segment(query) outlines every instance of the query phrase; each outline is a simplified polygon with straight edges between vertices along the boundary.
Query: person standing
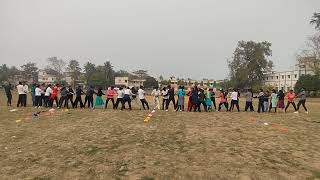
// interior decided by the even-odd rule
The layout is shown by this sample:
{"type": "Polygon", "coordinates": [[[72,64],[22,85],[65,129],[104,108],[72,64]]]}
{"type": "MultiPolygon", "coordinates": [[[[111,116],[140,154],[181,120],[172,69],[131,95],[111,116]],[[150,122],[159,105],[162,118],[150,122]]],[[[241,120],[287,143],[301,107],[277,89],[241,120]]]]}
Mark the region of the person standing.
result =
{"type": "Polygon", "coordinates": [[[215,111],[217,110],[215,97],[215,93],[213,89],[211,88],[210,87],[209,91],[211,95],[212,106],[214,107],[215,111]]]}
{"type": "Polygon", "coordinates": [[[246,93],[244,95],[246,99],[245,111],[247,111],[249,108],[252,113],[254,111],[253,104],[253,96],[252,89],[248,89],[246,93]]]}
{"type": "Polygon", "coordinates": [[[50,96],[52,92],[51,85],[52,84],[49,84],[46,89],[45,91],[44,98],[44,107],[46,107],[46,108],[50,106],[49,101],[50,103],[50,96]]]}
{"type": "Polygon", "coordinates": [[[222,105],[224,105],[226,110],[227,111],[228,111],[228,107],[227,98],[226,97],[227,93],[222,90],[224,89],[220,89],[220,93],[218,97],[220,98],[220,103],[219,104],[218,111],[220,111],[222,107],[222,105]]]}
{"type": "Polygon", "coordinates": [[[268,111],[269,105],[269,100],[270,94],[269,90],[266,90],[265,94],[264,95],[264,112],[268,112],[269,110],[268,111]]]}
{"type": "Polygon", "coordinates": [[[239,98],[239,94],[237,90],[236,89],[232,89],[234,90],[232,91],[230,96],[231,98],[231,105],[229,111],[233,110],[231,111],[233,111],[235,105],[238,111],[239,112],[240,112],[239,105],[239,100],[238,102],[239,98]]]}
{"type": "Polygon", "coordinates": [[[119,105],[119,103],[122,103],[124,95],[124,91],[122,87],[120,87],[117,91],[117,99],[115,105],[115,109],[118,109],[119,105]]]}
{"type": "Polygon", "coordinates": [[[198,112],[201,112],[201,103],[203,106],[205,111],[207,112],[208,110],[205,100],[206,98],[206,96],[203,89],[200,89],[199,94],[198,92],[199,99],[198,97],[198,102],[197,106],[198,112]]]}
{"type": "Polygon", "coordinates": [[[283,113],[284,111],[285,106],[284,103],[284,99],[285,95],[282,90],[279,90],[278,95],[277,93],[278,100],[277,107],[281,109],[282,109],[283,113]]]}
{"type": "Polygon", "coordinates": [[[37,84],[35,90],[35,108],[40,108],[42,105],[41,100],[42,102],[42,92],[43,92],[40,86],[40,85],[37,84]]]}
{"type": "Polygon", "coordinates": [[[175,93],[175,92],[174,88],[169,85],[168,88],[168,92],[169,98],[167,102],[167,106],[169,109],[170,102],[172,102],[175,110],[176,108],[175,93]]]}
{"type": "Polygon", "coordinates": [[[36,83],[33,83],[31,86],[31,92],[32,102],[32,106],[36,106],[35,95],[36,83]]]}
{"type": "Polygon", "coordinates": [[[145,106],[147,106],[148,111],[149,109],[149,105],[145,98],[145,91],[143,90],[143,86],[140,86],[139,91],[138,89],[138,94],[139,98],[144,110],[146,110],[145,106]]]}
{"type": "Polygon", "coordinates": [[[108,103],[111,99],[111,101],[113,106],[113,109],[115,109],[115,106],[114,97],[116,93],[113,86],[112,86],[108,88],[106,93],[107,97],[105,105],[105,109],[107,109],[108,103]]]}
{"type": "Polygon", "coordinates": [[[80,85],[76,88],[76,96],[75,100],[73,104],[73,108],[77,108],[78,104],[79,102],[80,104],[80,108],[84,108],[84,107],[82,99],[82,95],[85,94],[82,89],[80,85]]]}
{"type": "Polygon", "coordinates": [[[258,113],[262,112],[260,111],[264,112],[264,94],[263,89],[260,89],[260,92],[257,97],[259,102],[258,103],[258,113]]]}
{"type": "Polygon", "coordinates": [[[69,91],[68,96],[68,101],[67,101],[69,104],[69,100],[70,101],[72,108],[74,104],[73,97],[75,93],[74,92],[74,91],[70,85],[68,88],[68,93],[69,91]]]}
{"type": "Polygon", "coordinates": [[[191,93],[190,97],[190,101],[191,103],[189,111],[191,112],[193,107],[194,111],[195,112],[196,112],[198,108],[199,102],[199,91],[197,86],[195,86],[191,93]]]}
{"type": "Polygon", "coordinates": [[[102,92],[102,90],[101,86],[98,90],[95,103],[94,108],[99,107],[103,107],[104,103],[104,100],[102,99],[102,95],[106,95],[102,92]]]}
{"type": "Polygon", "coordinates": [[[270,97],[270,103],[269,112],[271,112],[271,111],[274,107],[274,112],[277,112],[277,98],[276,89],[275,91],[273,88],[272,93],[270,97]]]}
{"type": "Polygon", "coordinates": [[[295,98],[295,92],[294,94],[293,90],[289,90],[291,91],[287,94],[288,101],[285,109],[285,112],[287,112],[287,110],[290,105],[291,103],[294,108],[295,113],[297,110],[294,100],[295,98]]]}
{"type": "Polygon", "coordinates": [[[298,103],[296,113],[300,112],[299,111],[300,106],[302,105],[305,110],[306,113],[308,113],[308,111],[305,105],[306,101],[306,92],[304,88],[301,88],[300,94],[299,92],[297,96],[300,98],[298,103]]]}
{"type": "Polygon", "coordinates": [[[178,99],[178,104],[176,110],[177,111],[184,111],[184,102],[186,93],[184,87],[185,86],[179,86],[178,93],[177,91],[178,99]]]}
{"type": "Polygon", "coordinates": [[[167,87],[164,87],[162,91],[163,100],[162,98],[163,102],[162,100],[162,110],[164,110],[168,111],[168,107],[167,103],[168,105],[169,96],[167,87]]]}
{"type": "Polygon", "coordinates": [[[59,90],[58,86],[59,88],[59,84],[57,84],[53,87],[52,92],[50,96],[50,107],[52,108],[55,101],[57,107],[59,107],[58,96],[59,90]]]}
{"type": "Polygon", "coordinates": [[[7,97],[7,106],[11,106],[12,104],[12,92],[11,94],[12,87],[11,83],[7,83],[6,85],[3,85],[3,87],[5,91],[5,93],[7,97]]]}
{"type": "Polygon", "coordinates": [[[125,103],[128,103],[129,107],[129,110],[132,110],[131,103],[131,96],[132,96],[134,95],[128,86],[124,91],[124,96],[123,98],[121,110],[125,109],[125,103]]]}
{"type": "Polygon", "coordinates": [[[23,82],[19,82],[17,86],[18,96],[18,98],[17,107],[21,106],[25,106],[25,102],[24,104],[25,100],[24,100],[26,97],[26,93],[24,89],[24,87],[22,83],[23,82]]]}
{"type": "Polygon", "coordinates": [[[89,86],[86,92],[85,102],[84,103],[84,108],[86,105],[88,101],[88,106],[86,107],[91,108],[89,107],[93,108],[93,99],[94,91],[93,86],[89,86]]]}
{"type": "Polygon", "coordinates": [[[63,103],[65,108],[66,106],[68,110],[69,109],[68,98],[69,92],[67,88],[63,85],[62,86],[62,87],[60,91],[61,96],[60,101],[59,108],[62,108],[63,103]]]}
{"type": "Polygon", "coordinates": [[[161,90],[160,92],[159,87],[155,87],[152,92],[151,95],[154,96],[154,107],[159,110],[160,110],[160,100],[161,90]]]}

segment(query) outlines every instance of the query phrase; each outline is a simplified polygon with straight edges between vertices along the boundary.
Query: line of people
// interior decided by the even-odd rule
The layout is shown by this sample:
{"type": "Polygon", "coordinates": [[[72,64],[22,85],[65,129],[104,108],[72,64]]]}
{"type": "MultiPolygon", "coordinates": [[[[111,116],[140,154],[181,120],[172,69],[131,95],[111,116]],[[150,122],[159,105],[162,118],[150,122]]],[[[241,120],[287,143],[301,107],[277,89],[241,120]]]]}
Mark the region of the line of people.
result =
{"type": "MultiPolygon", "coordinates": [[[[109,101],[112,103],[113,109],[117,109],[121,106],[121,110],[125,109],[126,103],[131,111],[132,107],[132,103],[135,103],[141,109],[150,109],[149,104],[146,99],[146,93],[143,86],[140,86],[138,90],[135,88],[124,87],[116,88],[111,86],[104,93],[101,87],[96,92],[93,86],[89,86],[85,93],[79,85],[74,91],[71,86],[57,85],[32,84],[31,91],[33,106],[36,107],[47,107],[52,108],[56,103],[56,107],[60,108],[64,107],[69,108],[69,102],[72,108],[77,108],[79,104],[79,108],[108,108],[109,101]],[[82,99],[82,95],[86,95],[83,103],[82,99]],[[102,96],[106,96],[106,100],[104,102],[102,96]],[[95,102],[94,101],[94,95],[96,95],[95,102]]],[[[190,111],[201,112],[202,108],[205,112],[212,111],[220,111],[224,109],[227,111],[233,111],[236,107],[236,111],[240,111],[239,103],[240,95],[239,89],[234,89],[230,92],[227,90],[220,89],[217,96],[213,88],[209,88],[203,89],[196,86],[186,90],[184,86],[181,86],[176,90],[170,85],[159,90],[159,87],[155,87],[150,95],[154,98],[154,107],[160,110],[161,109],[167,111],[171,103],[176,111],[185,111],[185,99],[188,99],[186,111],[190,111]],[[217,109],[216,99],[220,99],[217,109]],[[228,98],[232,99],[229,104],[228,98]],[[161,104],[161,96],[162,98],[162,107],[161,104]],[[176,96],[178,97],[176,101],[176,96]]],[[[254,111],[253,103],[253,99],[258,99],[258,107],[257,112],[271,112],[273,109],[275,113],[278,109],[282,109],[285,113],[291,104],[292,105],[295,113],[298,113],[301,105],[302,105],[306,113],[308,113],[306,106],[306,92],[303,87],[297,96],[292,89],[287,95],[280,89],[277,93],[275,89],[271,92],[261,89],[258,95],[254,97],[252,90],[248,89],[243,96],[246,99],[244,111],[254,111]],[[296,96],[300,98],[297,106],[296,107],[295,100],[296,96]],[[288,100],[286,107],[284,102],[286,95],[288,100]]],[[[27,83],[19,82],[17,86],[18,98],[17,107],[22,106],[26,106],[27,102],[27,95],[29,91],[27,83]]],[[[11,84],[9,84],[4,86],[8,101],[7,102],[8,106],[11,106],[12,96],[11,92],[12,88],[11,84]]]]}

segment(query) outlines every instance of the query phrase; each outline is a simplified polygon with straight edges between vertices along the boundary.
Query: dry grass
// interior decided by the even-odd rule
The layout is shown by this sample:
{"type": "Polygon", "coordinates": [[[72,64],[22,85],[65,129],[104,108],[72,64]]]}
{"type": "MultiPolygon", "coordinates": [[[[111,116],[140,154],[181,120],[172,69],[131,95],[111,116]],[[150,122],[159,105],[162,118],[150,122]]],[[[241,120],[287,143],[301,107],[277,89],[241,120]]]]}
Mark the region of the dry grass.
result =
{"type": "Polygon", "coordinates": [[[10,112],[3,102],[4,98],[1,93],[0,134],[0,168],[1,179],[145,179],[288,179],[320,179],[320,99],[309,100],[310,114],[276,113],[264,114],[237,112],[230,113],[222,112],[201,113],[167,112],[157,111],[148,123],[142,122],[150,111],[119,111],[98,109],[94,110],[71,110],[67,112],[57,112],[52,115],[44,112],[37,118],[31,118],[35,110],[31,108],[21,108],[16,112],[10,112]],[[23,120],[17,123],[16,119],[23,120]],[[267,121],[268,125],[264,125],[267,121]]]}

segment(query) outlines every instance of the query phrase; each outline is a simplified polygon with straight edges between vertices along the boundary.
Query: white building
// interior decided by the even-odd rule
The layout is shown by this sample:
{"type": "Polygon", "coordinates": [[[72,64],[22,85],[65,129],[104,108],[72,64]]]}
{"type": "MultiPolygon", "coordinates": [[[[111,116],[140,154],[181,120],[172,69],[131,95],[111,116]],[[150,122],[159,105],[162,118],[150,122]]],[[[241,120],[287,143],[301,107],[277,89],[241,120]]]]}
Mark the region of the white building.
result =
{"type": "Polygon", "coordinates": [[[144,85],[145,80],[143,79],[131,79],[128,77],[115,77],[115,85],[118,86],[134,87],[139,87],[144,85]]]}
{"type": "Polygon", "coordinates": [[[39,70],[38,73],[38,81],[41,85],[42,83],[49,84],[51,83],[52,84],[56,82],[57,80],[57,72],[53,71],[55,70],[45,69],[47,70],[39,70]]]}
{"type": "Polygon", "coordinates": [[[294,90],[295,85],[298,80],[300,76],[307,74],[313,74],[313,71],[305,66],[297,64],[293,70],[278,72],[271,72],[265,73],[264,81],[264,85],[271,86],[275,88],[280,90],[281,89],[285,91],[294,90]]]}

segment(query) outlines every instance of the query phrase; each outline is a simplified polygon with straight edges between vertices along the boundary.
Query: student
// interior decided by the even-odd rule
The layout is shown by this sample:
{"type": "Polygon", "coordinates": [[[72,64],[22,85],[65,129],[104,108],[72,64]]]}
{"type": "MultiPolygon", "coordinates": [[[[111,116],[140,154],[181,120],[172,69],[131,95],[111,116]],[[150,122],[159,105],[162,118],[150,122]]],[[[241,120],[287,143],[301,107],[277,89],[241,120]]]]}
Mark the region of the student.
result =
{"type": "Polygon", "coordinates": [[[294,100],[295,98],[295,92],[294,94],[293,90],[289,90],[291,91],[287,94],[288,101],[285,109],[285,112],[287,112],[287,110],[290,104],[292,104],[294,108],[295,113],[297,110],[294,100]]]}
{"type": "Polygon", "coordinates": [[[89,86],[86,92],[85,100],[84,104],[84,108],[88,102],[88,106],[86,107],[91,108],[89,107],[93,108],[93,96],[95,92],[94,91],[93,86],[89,86]]]}
{"type": "Polygon", "coordinates": [[[112,86],[108,88],[106,93],[107,97],[105,105],[105,109],[107,109],[108,103],[111,99],[111,101],[113,106],[113,109],[115,109],[115,106],[114,97],[116,93],[114,89],[114,86],[112,86]]]}
{"type": "Polygon", "coordinates": [[[188,91],[186,95],[188,96],[188,102],[187,107],[187,111],[191,111],[192,108],[195,108],[191,106],[192,102],[191,104],[192,93],[194,89],[192,86],[189,90],[188,88],[188,91]]]}
{"type": "Polygon", "coordinates": [[[3,85],[3,87],[5,91],[5,93],[7,97],[7,106],[11,106],[12,104],[12,92],[11,94],[12,87],[11,83],[7,83],[6,85],[3,85]]]}
{"type": "Polygon", "coordinates": [[[44,105],[46,108],[50,106],[50,96],[52,92],[51,84],[49,84],[45,91],[44,101],[44,105]]]}
{"type": "Polygon", "coordinates": [[[26,81],[23,82],[23,87],[25,94],[23,100],[23,104],[25,108],[27,104],[27,95],[29,91],[28,86],[26,83],[26,81]]]}
{"type": "Polygon", "coordinates": [[[218,97],[220,98],[220,103],[219,104],[218,111],[220,111],[223,104],[225,107],[227,112],[228,110],[228,105],[227,101],[226,94],[223,90],[224,89],[220,89],[220,93],[218,97]]]}
{"type": "Polygon", "coordinates": [[[193,107],[194,111],[195,112],[196,112],[198,108],[199,102],[199,91],[197,86],[195,86],[192,91],[191,93],[190,100],[191,103],[189,111],[191,112],[193,107]]]}
{"type": "Polygon", "coordinates": [[[117,100],[115,104],[115,109],[118,109],[119,105],[119,102],[120,104],[123,100],[124,95],[124,91],[122,87],[120,87],[117,91],[117,100]]]}
{"type": "Polygon", "coordinates": [[[136,102],[134,103],[139,107],[140,111],[142,109],[140,104],[137,99],[138,89],[137,91],[135,87],[132,87],[131,90],[132,93],[131,98],[131,102],[134,101],[132,102],[136,102]]]}
{"type": "Polygon", "coordinates": [[[167,88],[168,88],[168,92],[169,98],[167,102],[167,108],[168,106],[167,110],[169,108],[170,102],[172,102],[175,110],[176,108],[175,93],[175,92],[174,88],[169,85],[167,88]]]}
{"type": "Polygon", "coordinates": [[[32,106],[36,106],[35,95],[36,83],[33,83],[31,86],[31,92],[32,102],[32,106]]]}
{"type": "Polygon", "coordinates": [[[45,84],[43,83],[40,85],[41,91],[42,89],[41,93],[41,97],[40,106],[45,106],[45,93],[47,88],[45,84]]]}
{"type": "Polygon", "coordinates": [[[135,95],[135,93],[134,95],[128,86],[124,91],[124,96],[123,98],[121,110],[125,109],[125,103],[128,103],[129,107],[129,110],[132,110],[131,103],[131,96],[135,95]]]}
{"type": "Polygon", "coordinates": [[[264,112],[264,94],[265,96],[263,89],[260,89],[260,94],[259,92],[258,96],[255,97],[258,98],[258,113],[262,112],[260,111],[264,112]]]}
{"type": "Polygon", "coordinates": [[[308,113],[308,111],[305,105],[306,101],[306,93],[304,88],[301,88],[300,94],[299,92],[297,96],[300,98],[298,103],[296,113],[300,112],[299,111],[300,106],[302,105],[305,110],[306,113],[308,113]]]}
{"type": "Polygon", "coordinates": [[[215,98],[215,93],[213,89],[211,88],[210,87],[209,91],[211,94],[211,98],[212,104],[215,109],[215,112],[217,110],[215,98]]]}
{"type": "Polygon", "coordinates": [[[275,91],[273,88],[272,93],[270,97],[270,103],[269,112],[271,112],[272,108],[274,108],[274,112],[277,112],[277,99],[278,95],[276,93],[276,89],[275,91]]]}
{"type": "Polygon", "coordinates": [[[208,112],[209,110],[212,111],[212,104],[213,106],[212,98],[213,90],[214,89],[210,88],[208,89],[207,90],[207,91],[205,95],[206,95],[206,99],[205,102],[207,106],[208,112]]]}
{"type": "Polygon", "coordinates": [[[148,110],[149,110],[149,106],[148,103],[145,98],[145,91],[143,90],[143,86],[140,86],[138,92],[139,99],[142,105],[144,110],[146,110],[145,105],[146,105],[148,110]]]}
{"type": "Polygon", "coordinates": [[[68,96],[68,103],[70,100],[70,102],[72,106],[72,108],[74,103],[73,99],[74,93],[75,95],[74,91],[70,85],[68,88],[68,93],[69,91],[68,96]]]}
{"type": "Polygon", "coordinates": [[[57,84],[53,87],[52,92],[50,96],[50,106],[52,109],[54,101],[56,102],[56,105],[58,108],[59,104],[58,99],[59,87],[58,89],[59,85],[60,84],[57,84]]]}
{"type": "Polygon", "coordinates": [[[162,110],[164,110],[168,111],[168,106],[169,96],[167,87],[164,87],[162,91],[163,100],[162,103],[162,110]]]}
{"type": "Polygon", "coordinates": [[[233,111],[235,104],[238,111],[239,112],[240,112],[239,107],[239,103],[238,98],[239,100],[239,94],[237,90],[236,89],[232,89],[234,90],[232,91],[230,97],[231,95],[231,105],[229,111],[233,110],[231,111],[233,111]]]}
{"type": "Polygon", "coordinates": [[[203,105],[204,109],[206,112],[208,111],[207,106],[205,102],[206,96],[203,89],[200,89],[198,96],[199,96],[198,104],[197,106],[198,112],[201,112],[201,104],[203,105]]]}
{"type": "Polygon", "coordinates": [[[178,93],[177,91],[178,98],[178,102],[177,106],[176,111],[184,111],[184,102],[186,93],[184,87],[185,86],[179,86],[178,93]]]}
{"type": "Polygon", "coordinates": [[[23,82],[19,82],[16,88],[17,88],[18,94],[18,98],[17,107],[21,106],[19,105],[23,106],[26,106],[24,99],[26,98],[26,93],[24,89],[24,87],[22,83],[23,82]]]}
{"type": "Polygon", "coordinates": [[[283,113],[284,111],[284,96],[285,96],[282,90],[279,90],[278,97],[278,106],[277,104],[278,108],[282,109],[283,113]]]}
{"type": "Polygon", "coordinates": [[[69,109],[68,101],[68,97],[69,93],[67,88],[63,85],[62,86],[62,87],[60,91],[61,97],[59,101],[60,102],[59,107],[59,109],[60,107],[61,109],[64,102],[64,107],[68,107],[66,108],[69,109]]]}
{"type": "Polygon", "coordinates": [[[264,103],[263,101],[264,105],[264,112],[268,112],[269,104],[269,100],[270,94],[269,90],[266,90],[265,94],[264,95],[264,103]]]}
{"type": "Polygon", "coordinates": [[[102,92],[102,90],[101,86],[98,90],[96,98],[95,104],[93,108],[99,107],[103,107],[104,103],[104,100],[102,99],[102,95],[106,95],[102,92]]]}
{"type": "Polygon", "coordinates": [[[78,86],[76,89],[76,96],[73,106],[75,108],[77,108],[79,102],[80,104],[80,108],[84,108],[84,103],[83,105],[82,97],[80,97],[84,94],[85,94],[82,89],[81,86],[78,86]]]}
{"type": "Polygon", "coordinates": [[[252,89],[248,89],[246,93],[244,95],[246,99],[245,111],[247,111],[249,108],[252,113],[254,111],[253,104],[253,96],[252,89]]]}
{"type": "Polygon", "coordinates": [[[41,107],[41,103],[42,97],[41,98],[42,90],[40,87],[40,85],[36,85],[35,92],[35,106],[36,108],[40,108],[41,107]]]}
{"type": "Polygon", "coordinates": [[[159,88],[160,87],[155,87],[152,92],[151,95],[154,96],[154,104],[155,106],[154,107],[159,110],[160,110],[160,98],[161,92],[159,88]]]}

